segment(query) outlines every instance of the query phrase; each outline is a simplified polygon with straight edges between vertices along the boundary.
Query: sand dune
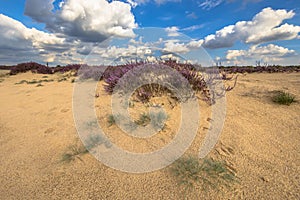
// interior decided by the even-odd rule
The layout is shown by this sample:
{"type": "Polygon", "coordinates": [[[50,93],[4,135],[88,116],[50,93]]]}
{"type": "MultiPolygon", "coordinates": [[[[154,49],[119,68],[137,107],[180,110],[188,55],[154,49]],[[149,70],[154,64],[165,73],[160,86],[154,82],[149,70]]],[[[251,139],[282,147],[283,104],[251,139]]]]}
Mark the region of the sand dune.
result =
{"type": "MultiPolygon", "coordinates": [[[[144,174],[130,174],[112,169],[102,164],[90,154],[81,155],[70,163],[61,162],[61,157],[69,146],[79,141],[74,123],[72,109],[72,97],[73,87],[72,78],[58,82],[62,75],[43,75],[28,73],[5,77],[0,84],[0,149],[1,153],[0,162],[0,199],[183,199],[182,190],[170,173],[168,167],[158,171],[144,174]],[[47,82],[42,82],[40,88],[35,84],[15,84],[23,80],[32,81],[33,79],[40,80],[54,80],[47,82]]],[[[288,106],[274,104],[270,98],[277,89],[287,91],[295,95],[297,100],[300,100],[300,73],[281,73],[269,74],[255,74],[239,75],[237,87],[227,93],[227,114],[223,130],[217,144],[208,156],[221,160],[225,160],[236,173],[239,181],[228,188],[224,188],[219,192],[213,190],[205,192],[200,188],[188,195],[188,199],[300,199],[300,103],[296,102],[288,106]]],[[[100,97],[96,99],[97,114],[99,119],[99,123],[103,125],[114,142],[129,150],[138,152],[149,143],[157,143],[158,147],[164,145],[173,135],[164,136],[164,142],[159,143],[159,138],[154,138],[145,143],[139,140],[132,140],[130,147],[125,141],[130,140],[114,126],[107,126],[107,116],[109,112],[110,97],[99,88],[100,97]]],[[[205,134],[205,113],[201,119],[201,125],[198,135],[186,154],[195,154],[205,134]]],[[[169,114],[171,119],[167,123],[169,133],[176,131],[176,109],[169,114]]],[[[204,113],[210,108],[200,103],[204,113]]],[[[145,148],[142,152],[152,150],[148,145],[149,149],[145,148]]]]}

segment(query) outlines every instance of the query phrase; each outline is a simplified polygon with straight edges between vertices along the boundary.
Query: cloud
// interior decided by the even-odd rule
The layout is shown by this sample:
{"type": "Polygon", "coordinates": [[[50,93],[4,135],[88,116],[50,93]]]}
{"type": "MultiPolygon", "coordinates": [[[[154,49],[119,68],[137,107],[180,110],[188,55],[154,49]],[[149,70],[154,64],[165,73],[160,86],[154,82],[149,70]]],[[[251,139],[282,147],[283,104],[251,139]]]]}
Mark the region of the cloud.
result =
{"type": "Polygon", "coordinates": [[[170,59],[180,61],[182,59],[179,55],[172,53],[167,53],[159,57],[164,60],[169,60],[170,59]]]}
{"type": "Polygon", "coordinates": [[[203,2],[198,2],[199,7],[203,8],[201,9],[209,10],[213,8],[218,6],[219,5],[225,1],[223,0],[206,0],[203,2]]]}
{"type": "Polygon", "coordinates": [[[242,61],[246,62],[248,60],[260,60],[264,62],[271,62],[283,60],[283,59],[291,57],[296,57],[297,53],[293,50],[276,45],[272,44],[270,44],[266,46],[258,46],[256,45],[252,46],[247,50],[231,50],[227,51],[226,56],[226,60],[231,61],[242,61]]]}
{"type": "Polygon", "coordinates": [[[97,50],[94,49],[94,52],[98,53],[103,58],[109,60],[112,58],[118,59],[119,58],[127,58],[131,60],[131,59],[140,58],[145,58],[149,55],[152,55],[152,52],[150,48],[146,46],[141,46],[137,47],[132,45],[128,45],[127,47],[123,47],[111,46],[107,48],[104,49],[104,48],[98,50],[100,51],[96,52],[97,50]]]}
{"type": "Polygon", "coordinates": [[[175,37],[180,36],[180,33],[178,32],[179,30],[179,28],[175,26],[171,27],[169,27],[165,28],[165,32],[166,31],[168,36],[171,37],[175,37]]]}
{"type": "Polygon", "coordinates": [[[154,1],[148,0],[126,0],[127,4],[128,2],[134,9],[137,6],[143,5],[147,3],[153,2],[158,5],[167,4],[165,3],[174,2],[181,2],[181,0],[152,0],[154,1]]]}
{"type": "Polygon", "coordinates": [[[135,8],[138,4],[136,1],[131,0],[127,0],[125,1],[131,5],[131,7],[135,8]]]}
{"type": "Polygon", "coordinates": [[[189,49],[197,49],[201,47],[204,41],[205,40],[200,39],[202,40],[194,40],[190,41],[187,45],[189,49]]]}
{"type": "MultiPolygon", "coordinates": [[[[229,3],[233,3],[239,0],[202,0],[197,2],[199,7],[200,7],[205,10],[210,10],[221,5],[224,2],[229,3]]],[[[242,0],[242,8],[243,8],[249,3],[257,3],[263,0],[242,0]]],[[[238,1],[241,2],[240,0],[238,1]]]]}
{"type": "Polygon", "coordinates": [[[160,5],[163,4],[170,2],[181,2],[181,0],[154,0],[156,4],[160,5]]]}
{"type": "Polygon", "coordinates": [[[133,37],[134,35],[133,29],[137,27],[134,16],[131,12],[131,7],[129,4],[118,1],[109,2],[105,0],[67,0],[60,6],[59,10],[53,11],[54,8],[52,4],[54,0],[26,0],[25,14],[31,17],[35,20],[46,24],[47,29],[52,32],[61,33],[81,40],[85,42],[101,42],[112,36],[121,37],[133,37]]]}
{"type": "Polygon", "coordinates": [[[25,25],[18,21],[2,14],[0,14],[0,56],[1,64],[14,64],[22,62],[34,61],[39,62],[53,62],[57,64],[68,64],[74,62],[82,62],[87,54],[93,47],[93,43],[87,43],[77,40],[70,40],[61,36],[64,36],[60,34],[48,33],[38,30],[34,28],[27,28],[25,25]]]}
{"type": "Polygon", "coordinates": [[[184,28],[180,29],[182,30],[185,31],[195,31],[196,30],[201,29],[206,25],[204,24],[198,24],[200,25],[195,25],[184,28]]]}
{"type": "Polygon", "coordinates": [[[28,55],[30,57],[37,57],[40,55],[47,56],[47,51],[52,51],[61,52],[68,49],[65,45],[65,39],[61,38],[54,34],[42,32],[34,28],[29,28],[25,27],[22,23],[4,15],[0,13],[0,50],[3,57],[13,57],[15,56],[19,58],[23,55],[24,56],[28,55]]]}
{"type": "Polygon", "coordinates": [[[300,26],[291,25],[286,23],[282,24],[284,20],[294,18],[292,17],[296,14],[292,11],[287,11],[283,9],[279,10],[274,10],[271,8],[264,8],[261,12],[254,16],[251,21],[238,21],[235,25],[231,25],[227,26],[213,34],[209,35],[205,38],[203,46],[207,48],[213,49],[218,48],[230,47],[234,45],[236,41],[240,40],[247,44],[259,44],[272,41],[283,40],[289,40],[296,39],[300,31],[300,26]]]}
{"type": "Polygon", "coordinates": [[[177,40],[168,40],[165,44],[165,46],[163,50],[167,52],[178,53],[185,53],[189,51],[188,47],[183,43],[178,43],[177,40]]]}
{"type": "Polygon", "coordinates": [[[34,19],[38,22],[42,22],[43,23],[47,22],[48,23],[53,23],[50,21],[54,19],[54,13],[51,11],[54,9],[53,2],[56,0],[44,0],[46,1],[38,0],[27,0],[25,3],[25,9],[24,14],[34,19]]]}
{"type": "Polygon", "coordinates": [[[203,43],[203,40],[193,40],[187,43],[181,43],[177,40],[167,40],[165,43],[163,50],[167,52],[178,53],[186,53],[191,51],[192,50],[200,48],[203,43]]]}
{"type": "Polygon", "coordinates": [[[189,13],[187,13],[186,17],[190,19],[198,19],[198,16],[193,12],[189,13]]]}

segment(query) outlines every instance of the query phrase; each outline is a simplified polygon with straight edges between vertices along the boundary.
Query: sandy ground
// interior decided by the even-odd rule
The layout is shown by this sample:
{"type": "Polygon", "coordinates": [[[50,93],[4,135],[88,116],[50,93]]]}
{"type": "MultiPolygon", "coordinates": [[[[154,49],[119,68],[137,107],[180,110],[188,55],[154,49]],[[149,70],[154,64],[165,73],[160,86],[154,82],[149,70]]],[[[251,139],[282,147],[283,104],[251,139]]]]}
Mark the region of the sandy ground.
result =
{"type": "MultiPolygon", "coordinates": [[[[131,174],[115,170],[107,167],[98,161],[90,154],[85,154],[69,163],[61,162],[61,157],[66,151],[67,147],[79,141],[74,123],[72,109],[72,99],[73,85],[70,77],[67,81],[57,82],[61,77],[57,75],[41,75],[26,73],[8,77],[1,77],[0,86],[0,149],[1,153],[0,162],[0,199],[152,199],[183,199],[182,192],[175,179],[170,173],[169,167],[154,172],[142,174],[131,174]],[[24,80],[30,80],[53,79],[53,82],[43,82],[41,87],[36,87],[37,84],[14,84],[24,80]]],[[[208,156],[221,160],[225,160],[236,173],[239,181],[230,188],[224,188],[219,192],[213,190],[204,192],[199,188],[186,197],[190,199],[300,199],[300,102],[287,106],[274,104],[270,99],[273,90],[285,90],[295,95],[296,99],[300,100],[300,73],[289,74],[251,74],[239,76],[237,87],[227,94],[227,115],[221,136],[217,144],[208,156]]],[[[113,141],[129,151],[142,152],[153,150],[153,146],[146,146],[150,143],[156,143],[155,148],[159,148],[172,139],[177,128],[178,117],[178,108],[171,109],[167,107],[169,117],[165,131],[156,137],[145,142],[128,138],[115,126],[108,126],[107,119],[109,112],[110,96],[106,95],[99,89],[100,97],[96,99],[97,115],[100,123],[113,141]],[[123,142],[130,140],[130,144],[123,142]]],[[[187,154],[196,153],[204,136],[207,125],[205,118],[209,116],[203,114],[198,134],[187,154]]],[[[209,113],[209,107],[200,103],[204,113],[209,113]]],[[[153,101],[166,101],[166,99],[157,99],[153,101]]],[[[142,112],[144,108],[140,108],[137,113],[142,112]]],[[[138,115],[132,111],[133,117],[138,115]]]]}

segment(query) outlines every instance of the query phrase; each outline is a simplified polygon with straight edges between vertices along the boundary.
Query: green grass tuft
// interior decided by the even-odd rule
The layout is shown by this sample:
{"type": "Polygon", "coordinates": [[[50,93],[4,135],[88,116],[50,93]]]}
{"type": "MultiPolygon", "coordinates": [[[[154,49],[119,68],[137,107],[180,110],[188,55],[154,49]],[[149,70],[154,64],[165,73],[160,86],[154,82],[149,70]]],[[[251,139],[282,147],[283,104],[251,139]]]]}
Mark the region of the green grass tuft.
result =
{"type": "Polygon", "coordinates": [[[83,144],[78,142],[78,143],[75,144],[68,147],[67,151],[62,155],[61,161],[64,162],[69,162],[74,161],[77,157],[80,161],[81,160],[79,156],[83,154],[89,153],[88,152],[88,150],[82,145],[83,144]]]}
{"type": "Polygon", "coordinates": [[[210,158],[200,161],[198,157],[194,157],[190,156],[191,157],[184,157],[179,159],[174,163],[171,168],[171,172],[176,178],[180,186],[183,186],[186,191],[192,190],[197,186],[199,186],[205,190],[209,188],[213,189],[217,189],[223,186],[230,186],[229,183],[235,181],[235,174],[229,170],[225,163],[223,162],[216,161],[210,158]]]}
{"type": "Polygon", "coordinates": [[[141,113],[143,114],[140,114],[139,119],[134,122],[137,124],[143,126],[147,126],[150,122],[151,120],[149,115],[145,113],[141,113]]]}
{"type": "Polygon", "coordinates": [[[26,82],[28,81],[24,80],[19,81],[21,82],[15,83],[15,85],[20,84],[28,83],[26,82]]]}
{"type": "Polygon", "coordinates": [[[86,148],[89,150],[91,150],[99,145],[100,145],[105,142],[105,139],[103,138],[99,135],[90,135],[86,141],[85,142],[86,148]]]}
{"type": "Polygon", "coordinates": [[[110,126],[114,125],[116,123],[116,119],[115,119],[114,115],[110,114],[112,115],[109,115],[107,121],[109,125],[110,126]]]}
{"type": "Polygon", "coordinates": [[[163,129],[165,126],[165,122],[168,118],[168,116],[165,112],[161,111],[160,112],[154,113],[150,113],[151,123],[152,127],[156,129],[163,129]]]}
{"type": "Polygon", "coordinates": [[[274,95],[276,96],[273,96],[272,101],[278,104],[285,105],[289,105],[294,102],[296,102],[295,100],[295,96],[294,96],[291,94],[287,92],[279,91],[274,95]]]}

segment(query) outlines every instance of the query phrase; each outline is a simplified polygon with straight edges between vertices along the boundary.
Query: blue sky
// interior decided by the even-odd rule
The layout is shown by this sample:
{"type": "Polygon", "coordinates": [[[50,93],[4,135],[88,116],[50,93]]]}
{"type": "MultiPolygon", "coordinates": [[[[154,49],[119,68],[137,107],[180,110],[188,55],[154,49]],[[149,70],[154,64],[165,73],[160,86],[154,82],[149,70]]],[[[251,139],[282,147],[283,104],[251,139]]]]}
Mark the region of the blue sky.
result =
{"type": "Polygon", "coordinates": [[[263,63],[288,65],[293,64],[300,64],[300,2],[296,0],[164,0],[124,0],[120,1],[92,0],[0,0],[0,64],[10,64],[32,60],[43,63],[48,62],[53,65],[71,63],[81,63],[88,62],[87,57],[94,58],[94,62],[108,63],[120,57],[128,58],[136,56],[152,59],[156,54],[152,48],[160,48],[163,55],[180,55],[194,62],[197,51],[203,57],[203,50],[208,53],[212,62],[220,62],[224,65],[254,65],[258,59],[263,63]],[[142,33],[136,30],[146,28],[142,33]],[[151,40],[144,34],[152,36],[151,40]],[[118,43],[119,39],[124,41],[118,43]],[[157,27],[153,29],[147,27],[157,27]],[[190,57],[193,53],[194,57],[190,57]]]}

